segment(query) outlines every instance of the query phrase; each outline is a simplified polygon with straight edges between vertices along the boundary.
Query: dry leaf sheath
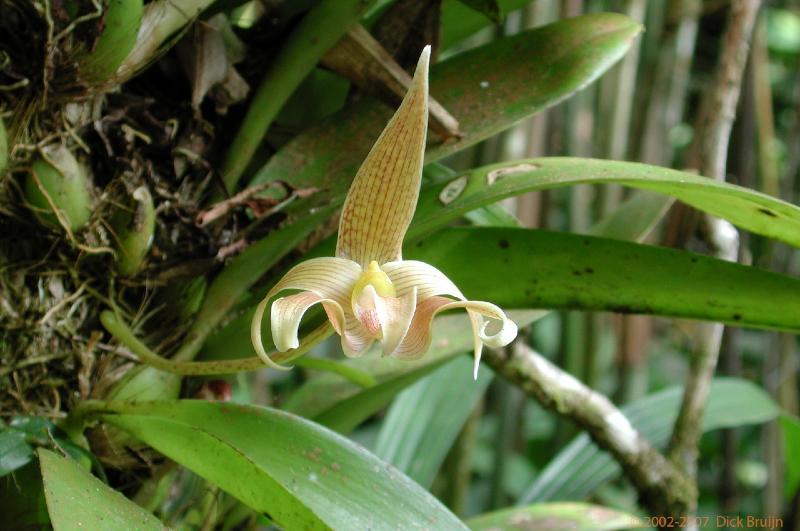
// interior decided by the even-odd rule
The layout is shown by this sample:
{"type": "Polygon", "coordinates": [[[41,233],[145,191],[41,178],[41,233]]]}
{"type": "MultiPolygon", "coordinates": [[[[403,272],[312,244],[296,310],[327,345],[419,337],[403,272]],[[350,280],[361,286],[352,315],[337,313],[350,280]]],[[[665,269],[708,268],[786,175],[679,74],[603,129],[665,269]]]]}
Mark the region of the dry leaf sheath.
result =
{"type": "Polygon", "coordinates": [[[427,351],[431,340],[431,324],[437,313],[454,308],[466,308],[472,322],[474,337],[475,377],[484,344],[494,347],[506,346],[516,335],[517,327],[500,308],[488,302],[468,301],[454,284],[439,270],[423,262],[402,260],[401,251],[403,239],[413,216],[419,194],[428,121],[428,73],[430,46],[422,51],[412,84],[401,105],[380,136],[357,173],[344,204],[340,222],[336,256],[308,260],[295,266],[271,289],[256,311],[251,328],[251,335],[256,352],[270,366],[277,367],[264,350],[261,339],[261,319],[271,299],[284,290],[300,290],[300,292],[276,299],[270,309],[272,337],[277,349],[283,351],[299,347],[298,328],[303,314],[313,305],[322,304],[333,328],[340,335],[344,354],[353,357],[361,355],[377,340],[383,344],[383,354],[408,359],[419,358],[427,351]],[[500,326],[491,334],[487,331],[493,320],[500,326]]]}

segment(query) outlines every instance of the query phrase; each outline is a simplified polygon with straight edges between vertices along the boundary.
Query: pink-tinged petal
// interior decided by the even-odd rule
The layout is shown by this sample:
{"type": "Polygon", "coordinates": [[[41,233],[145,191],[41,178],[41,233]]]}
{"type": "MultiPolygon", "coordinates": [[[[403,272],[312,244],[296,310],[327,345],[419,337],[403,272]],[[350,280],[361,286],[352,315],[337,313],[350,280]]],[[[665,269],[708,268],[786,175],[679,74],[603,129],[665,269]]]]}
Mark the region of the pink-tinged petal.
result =
{"type": "Polygon", "coordinates": [[[365,333],[371,337],[381,341],[384,355],[391,355],[405,336],[415,312],[416,302],[416,289],[412,289],[399,297],[388,297],[380,296],[372,285],[366,285],[356,299],[353,308],[355,316],[360,322],[365,333]]]}
{"type": "Polygon", "coordinates": [[[299,347],[298,331],[302,317],[310,307],[316,304],[322,304],[325,311],[334,329],[340,334],[345,326],[345,317],[342,307],[332,299],[323,298],[313,292],[302,292],[275,300],[272,304],[270,314],[270,321],[273,341],[277,349],[282,352],[299,347]]]}
{"type": "Polygon", "coordinates": [[[391,355],[397,348],[406,335],[410,327],[415,311],[417,303],[416,290],[412,288],[412,290],[397,297],[388,297],[384,298],[385,308],[385,314],[381,316],[381,322],[383,353],[385,355],[391,355]]]}
{"type": "Polygon", "coordinates": [[[346,316],[346,324],[344,332],[341,336],[341,343],[344,354],[349,357],[358,357],[365,353],[373,343],[375,339],[364,327],[358,319],[350,315],[346,316]]]}
{"type": "Polygon", "coordinates": [[[292,289],[312,292],[322,298],[332,299],[343,307],[348,306],[353,286],[361,274],[361,269],[355,262],[335,257],[322,257],[308,260],[300,263],[294,267],[270,289],[266,297],[267,300],[282,291],[292,289]]]}
{"type": "Polygon", "coordinates": [[[417,301],[421,302],[433,296],[444,295],[464,300],[464,296],[454,283],[443,273],[434,267],[424,262],[411,260],[390,262],[382,265],[381,268],[387,275],[396,289],[398,297],[408,293],[412,288],[416,288],[417,294],[417,301]]]}
{"type": "Polygon", "coordinates": [[[380,264],[401,258],[402,241],[415,211],[420,187],[428,120],[428,70],[431,46],[426,46],[421,54],[412,83],[402,103],[374,145],[356,174],[344,204],[340,221],[336,256],[352,260],[364,267],[373,260],[380,264]]]}
{"type": "Polygon", "coordinates": [[[495,347],[505,346],[515,338],[517,333],[517,325],[509,319],[499,307],[490,303],[478,301],[453,301],[444,297],[434,296],[418,304],[415,314],[406,336],[395,351],[394,355],[401,358],[414,359],[421,357],[429,348],[432,336],[431,331],[433,319],[438,313],[452,309],[459,308],[466,309],[472,322],[475,348],[474,352],[475,362],[474,375],[476,379],[483,343],[495,347]],[[501,326],[495,333],[487,334],[487,327],[493,323],[485,321],[483,317],[487,317],[501,326]]]}
{"type": "Polygon", "coordinates": [[[365,331],[373,338],[379,339],[381,330],[381,316],[385,315],[386,311],[383,299],[377,293],[376,289],[371,285],[366,285],[354,299],[353,310],[355,316],[361,323],[365,331]]]}
{"type": "Polygon", "coordinates": [[[417,359],[423,356],[429,349],[432,337],[431,332],[431,328],[433,319],[438,310],[453,301],[444,297],[434,296],[418,304],[409,328],[405,336],[393,353],[394,356],[404,359],[417,359]]]}

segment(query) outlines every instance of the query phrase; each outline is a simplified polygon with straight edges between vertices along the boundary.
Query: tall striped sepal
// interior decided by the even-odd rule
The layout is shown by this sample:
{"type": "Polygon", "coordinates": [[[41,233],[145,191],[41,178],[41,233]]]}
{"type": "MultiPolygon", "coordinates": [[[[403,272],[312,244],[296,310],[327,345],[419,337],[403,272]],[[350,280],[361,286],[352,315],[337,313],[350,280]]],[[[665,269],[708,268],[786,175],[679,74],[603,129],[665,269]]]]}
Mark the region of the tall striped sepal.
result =
{"type": "Polygon", "coordinates": [[[271,299],[286,289],[300,292],[273,300],[270,308],[271,332],[276,347],[280,352],[299,347],[298,328],[302,316],[312,305],[321,304],[334,329],[340,336],[344,353],[352,357],[361,355],[376,341],[381,341],[384,354],[409,359],[421,357],[430,348],[432,320],[439,312],[462,307],[468,312],[473,328],[476,378],[483,344],[499,348],[511,342],[517,334],[517,327],[499,307],[486,302],[468,301],[459,290],[442,272],[423,262],[402,260],[402,242],[415,210],[420,188],[428,121],[428,76],[430,45],[422,51],[411,86],[402,103],[374,145],[355,177],[345,201],[340,221],[336,257],[318,258],[301,263],[289,271],[269,292],[258,308],[251,327],[254,349],[268,365],[277,367],[264,350],[261,339],[261,320],[271,299]]]}

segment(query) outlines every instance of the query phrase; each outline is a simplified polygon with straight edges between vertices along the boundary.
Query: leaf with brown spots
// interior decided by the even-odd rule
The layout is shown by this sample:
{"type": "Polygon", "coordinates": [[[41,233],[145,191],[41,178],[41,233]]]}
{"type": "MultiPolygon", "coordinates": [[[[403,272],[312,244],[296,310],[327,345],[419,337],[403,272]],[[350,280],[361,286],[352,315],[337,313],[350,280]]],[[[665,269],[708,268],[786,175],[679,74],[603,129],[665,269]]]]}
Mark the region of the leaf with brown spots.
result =
{"type": "Polygon", "coordinates": [[[547,308],[649,314],[723,322],[736,326],[775,329],[800,332],[800,279],[683,251],[594,237],[527,229],[479,227],[463,228],[447,229],[423,240],[421,245],[407,249],[408,258],[425,261],[436,266],[461,288],[467,297],[487,298],[505,308],[547,308]]]}
{"type": "Polygon", "coordinates": [[[165,402],[115,403],[101,413],[102,420],[126,431],[235,497],[256,511],[266,513],[283,529],[423,529],[428,528],[460,530],[466,527],[434,497],[395,468],[385,463],[355,443],[303,418],[270,408],[192,400],[165,402]]]}

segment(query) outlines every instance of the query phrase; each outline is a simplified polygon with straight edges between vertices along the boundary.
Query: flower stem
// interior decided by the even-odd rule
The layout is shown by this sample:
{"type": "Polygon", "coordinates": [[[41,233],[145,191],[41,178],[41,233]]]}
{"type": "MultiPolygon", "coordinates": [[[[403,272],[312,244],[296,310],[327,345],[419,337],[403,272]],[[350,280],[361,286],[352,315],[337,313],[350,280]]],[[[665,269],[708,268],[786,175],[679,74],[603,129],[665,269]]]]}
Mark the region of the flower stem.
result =
{"type": "MultiPolygon", "coordinates": [[[[257,356],[230,360],[206,361],[176,361],[165,358],[155,353],[137,338],[131,329],[112,312],[107,310],[102,313],[100,318],[103,325],[115,338],[136,354],[141,362],[167,372],[182,375],[196,375],[229,374],[257,370],[264,368],[266,364],[257,356]]],[[[285,352],[272,352],[269,357],[276,362],[284,362],[293,360],[305,354],[312,348],[331,335],[333,329],[327,322],[303,338],[298,348],[285,352]]]]}

